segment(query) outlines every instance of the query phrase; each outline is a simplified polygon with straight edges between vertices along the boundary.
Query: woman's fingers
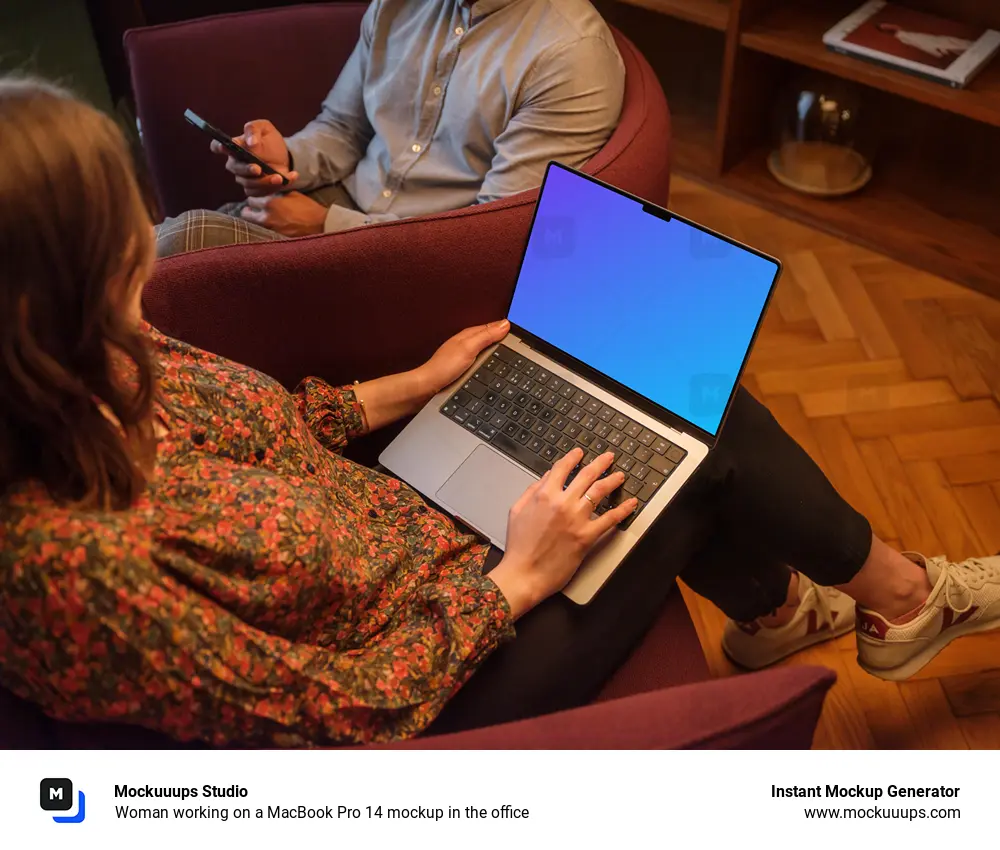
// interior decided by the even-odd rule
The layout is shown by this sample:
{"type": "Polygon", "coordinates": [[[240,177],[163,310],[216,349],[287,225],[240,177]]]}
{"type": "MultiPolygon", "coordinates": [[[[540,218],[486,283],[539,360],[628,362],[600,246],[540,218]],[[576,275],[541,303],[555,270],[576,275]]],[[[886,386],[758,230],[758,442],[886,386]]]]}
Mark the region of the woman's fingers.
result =
{"type": "Polygon", "coordinates": [[[550,491],[555,491],[556,487],[560,493],[565,489],[567,479],[572,470],[576,468],[583,456],[583,450],[578,447],[576,447],[554,464],[549,471],[547,487],[550,491]]]}
{"type": "Polygon", "coordinates": [[[610,530],[629,517],[636,509],[638,505],[638,500],[632,497],[591,522],[591,527],[595,541],[610,530]]]}
{"type": "Polygon", "coordinates": [[[616,471],[605,477],[597,480],[588,488],[583,492],[592,498],[595,503],[599,503],[602,499],[609,495],[619,488],[625,482],[625,476],[621,471],[616,471]]]}
{"type": "Polygon", "coordinates": [[[581,469],[566,491],[573,497],[581,499],[588,490],[614,462],[614,452],[606,452],[581,469]]]}

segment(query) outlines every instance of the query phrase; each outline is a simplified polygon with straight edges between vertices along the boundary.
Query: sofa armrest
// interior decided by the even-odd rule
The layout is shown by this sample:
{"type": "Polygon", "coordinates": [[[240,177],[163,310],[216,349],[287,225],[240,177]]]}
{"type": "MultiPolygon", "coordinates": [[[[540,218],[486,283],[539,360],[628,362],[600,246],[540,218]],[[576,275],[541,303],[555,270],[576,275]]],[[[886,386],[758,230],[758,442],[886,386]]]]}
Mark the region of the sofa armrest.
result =
{"type": "Polygon", "coordinates": [[[826,694],[837,678],[831,670],[815,667],[787,667],[656,691],[517,722],[441,736],[419,738],[386,746],[393,748],[422,749],[809,749],[826,694]]]}
{"type": "Polygon", "coordinates": [[[182,115],[187,107],[227,132],[237,136],[246,120],[269,118],[286,135],[295,132],[318,114],[322,102],[357,42],[366,2],[305,5],[217,16],[128,31],[124,38],[141,130],[154,185],[164,213],[171,216],[192,208],[214,208],[238,195],[233,179],[209,151],[206,137],[187,124],[182,115]]]}

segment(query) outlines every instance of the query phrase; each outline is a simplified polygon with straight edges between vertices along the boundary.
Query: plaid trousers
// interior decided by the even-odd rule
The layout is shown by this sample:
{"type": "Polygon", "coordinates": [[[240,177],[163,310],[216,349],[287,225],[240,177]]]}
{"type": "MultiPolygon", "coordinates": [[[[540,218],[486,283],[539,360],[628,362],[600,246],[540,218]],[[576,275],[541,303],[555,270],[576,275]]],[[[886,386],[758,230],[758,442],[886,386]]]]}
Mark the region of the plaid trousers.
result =
{"type": "MultiPolygon", "coordinates": [[[[157,252],[159,258],[181,253],[216,246],[274,241],[287,238],[279,233],[241,218],[241,211],[246,205],[246,200],[227,204],[216,210],[197,209],[185,212],[175,217],[169,217],[155,227],[157,252]]],[[[340,183],[326,186],[304,193],[326,207],[336,205],[351,209],[358,209],[353,199],[340,183]]]]}

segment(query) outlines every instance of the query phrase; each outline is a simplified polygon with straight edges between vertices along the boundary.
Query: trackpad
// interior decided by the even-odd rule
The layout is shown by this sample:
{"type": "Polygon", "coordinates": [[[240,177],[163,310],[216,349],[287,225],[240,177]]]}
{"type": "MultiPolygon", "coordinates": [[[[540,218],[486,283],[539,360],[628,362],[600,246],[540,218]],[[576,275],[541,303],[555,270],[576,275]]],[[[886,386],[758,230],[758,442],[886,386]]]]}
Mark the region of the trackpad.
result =
{"type": "Polygon", "coordinates": [[[461,519],[502,547],[505,541],[508,515],[510,508],[536,479],[490,448],[483,445],[477,448],[436,493],[438,500],[449,508],[461,519]]]}

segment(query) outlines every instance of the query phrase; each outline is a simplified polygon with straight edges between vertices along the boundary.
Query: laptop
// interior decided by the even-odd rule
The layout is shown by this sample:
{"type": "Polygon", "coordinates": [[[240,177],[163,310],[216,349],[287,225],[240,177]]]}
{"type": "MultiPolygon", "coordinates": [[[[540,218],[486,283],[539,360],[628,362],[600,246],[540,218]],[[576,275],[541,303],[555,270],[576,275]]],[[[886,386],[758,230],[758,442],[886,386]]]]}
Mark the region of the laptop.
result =
{"type": "Polygon", "coordinates": [[[565,166],[548,164],[507,315],[512,327],[504,341],[486,350],[457,382],[434,397],[379,456],[383,466],[450,514],[504,550],[508,511],[526,489],[566,453],[579,445],[585,452],[584,463],[609,450],[617,455],[612,469],[627,474],[622,487],[596,507],[597,514],[633,495],[640,507],[592,550],[563,593],[578,605],[588,603],[670,503],[715,446],[780,272],[779,260],[565,166]]]}

